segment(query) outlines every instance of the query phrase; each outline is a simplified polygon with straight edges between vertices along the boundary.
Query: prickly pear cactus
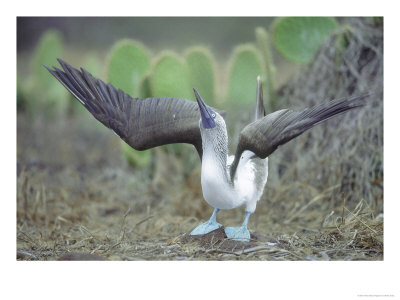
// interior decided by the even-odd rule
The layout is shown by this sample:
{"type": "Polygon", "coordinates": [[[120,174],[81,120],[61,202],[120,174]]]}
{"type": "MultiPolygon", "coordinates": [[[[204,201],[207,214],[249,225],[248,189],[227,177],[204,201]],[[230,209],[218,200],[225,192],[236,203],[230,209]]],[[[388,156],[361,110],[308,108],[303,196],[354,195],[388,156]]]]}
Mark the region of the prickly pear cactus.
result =
{"type": "Polygon", "coordinates": [[[102,62],[96,53],[92,52],[88,52],[85,56],[84,61],[82,64],[88,72],[92,74],[96,74],[97,76],[102,77],[102,62]]]}
{"type": "MultiPolygon", "coordinates": [[[[110,52],[107,71],[108,81],[116,87],[121,89],[133,97],[139,97],[139,92],[141,83],[144,77],[150,69],[150,55],[147,49],[139,42],[131,40],[122,40],[114,45],[110,52]]],[[[125,142],[121,141],[121,146],[123,155],[127,162],[132,166],[142,168],[150,164],[151,158],[151,150],[143,151],[137,151],[128,146],[125,142]]]]}
{"type": "Polygon", "coordinates": [[[127,144],[123,141],[121,141],[121,147],[123,155],[128,164],[134,167],[143,168],[149,165],[151,161],[152,157],[152,150],[138,151],[132,148],[127,144]]]}
{"type": "MultiPolygon", "coordinates": [[[[189,72],[187,67],[183,60],[174,53],[169,51],[167,52],[163,52],[156,60],[150,78],[151,93],[153,97],[176,97],[190,100],[194,100],[194,95],[192,87],[190,83],[189,72]]],[[[166,151],[181,155],[184,151],[186,145],[182,144],[173,144],[161,147],[166,151]]]]}
{"type": "Polygon", "coordinates": [[[272,36],[274,45],[281,55],[290,60],[296,63],[307,63],[311,62],[315,54],[326,39],[335,31],[338,26],[338,24],[334,18],[330,17],[286,17],[276,19],[272,27],[272,36]]]}
{"type": "Polygon", "coordinates": [[[187,50],[185,54],[185,59],[186,63],[189,73],[191,86],[197,89],[205,101],[211,106],[215,106],[217,100],[216,97],[216,91],[215,87],[216,73],[215,60],[211,53],[207,48],[201,47],[194,47],[187,50]]]}
{"type": "Polygon", "coordinates": [[[150,69],[150,55],[148,50],[139,42],[132,40],[125,39],[116,43],[110,51],[107,71],[108,81],[116,87],[122,89],[133,97],[137,96],[139,89],[139,83],[142,78],[150,69]]]}
{"type": "Polygon", "coordinates": [[[53,30],[49,30],[44,32],[39,41],[34,51],[32,63],[32,72],[31,72],[33,83],[29,86],[33,89],[32,94],[39,95],[38,99],[32,102],[29,106],[34,106],[34,103],[40,103],[44,105],[44,109],[48,109],[53,111],[62,112],[66,110],[69,105],[68,93],[65,88],[50,76],[43,65],[51,66],[57,63],[56,58],[63,56],[63,40],[60,32],[53,30]]]}
{"type": "Polygon", "coordinates": [[[188,69],[182,60],[177,55],[172,52],[163,52],[156,61],[153,69],[152,70],[150,81],[152,97],[174,97],[194,100],[194,94],[190,82],[188,69]]]}
{"type": "Polygon", "coordinates": [[[150,73],[146,73],[148,74],[144,75],[139,83],[139,89],[138,96],[143,99],[145,99],[151,97],[152,97],[151,91],[150,78],[150,73]]]}
{"type": "Polygon", "coordinates": [[[256,79],[259,74],[263,80],[265,77],[265,66],[261,55],[256,47],[251,44],[239,45],[235,48],[230,60],[230,66],[228,84],[227,100],[235,104],[254,104],[256,97],[256,79]]]}
{"type": "MultiPolygon", "coordinates": [[[[43,68],[43,65],[52,66],[57,62],[56,58],[63,56],[63,40],[60,32],[53,30],[48,30],[42,34],[34,51],[33,59],[32,64],[32,71],[36,79],[38,84],[42,87],[46,87],[54,83],[54,79],[50,76],[48,76],[48,72],[43,68]]],[[[57,82],[56,82],[58,86],[61,85],[57,82]]],[[[60,87],[65,90],[63,86],[60,87]]]]}

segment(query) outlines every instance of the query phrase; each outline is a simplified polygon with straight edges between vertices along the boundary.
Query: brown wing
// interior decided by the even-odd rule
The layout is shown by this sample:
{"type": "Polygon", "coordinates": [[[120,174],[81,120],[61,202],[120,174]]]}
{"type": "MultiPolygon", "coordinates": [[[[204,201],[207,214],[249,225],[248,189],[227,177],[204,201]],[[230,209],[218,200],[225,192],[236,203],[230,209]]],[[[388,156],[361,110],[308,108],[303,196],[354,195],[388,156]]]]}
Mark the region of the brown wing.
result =
{"type": "Polygon", "coordinates": [[[240,158],[243,151],[248,150],[252,151],[259,157],[263,159],[267,157],[271,154],[280,146],[291,140],[316,125],[334,116],[350,110],[364,105],[364,99],[369,95],[362,96],[344,100],[336,100],[317,105],[299,112],[286,109],[280,110],[270,114],[246,126],[240,134],[239,141],[233,163],[231,169],[231,178],[233,178],[240,158]]]}
{"type": "Polygon", "coordinates": [[[144,99],[134,98],[110,84],[106,84],[101,80],[94,77],[83,68],[79,71],[60,59],[58,60],[64,70],[56,68],[51,69],[46,66],[47,70],[63,84],[65,88],[77,98],[96,119],[112,130],[134,149],[143,150],[166,144],[177,143],[189,143],[195,146],[201,158],[202,152],[202,146],[199,125],[200,115],[197,103],[189,100],[174,98],[150,98],[144,99]]]}

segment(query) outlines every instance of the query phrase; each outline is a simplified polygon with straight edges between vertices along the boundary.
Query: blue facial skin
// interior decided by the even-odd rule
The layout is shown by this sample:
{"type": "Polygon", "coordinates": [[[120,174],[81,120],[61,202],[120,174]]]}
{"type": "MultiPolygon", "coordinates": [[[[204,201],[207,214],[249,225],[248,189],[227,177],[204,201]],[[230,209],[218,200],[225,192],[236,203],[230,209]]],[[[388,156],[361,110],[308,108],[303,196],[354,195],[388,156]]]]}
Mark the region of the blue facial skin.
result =
{"type": "Polygon", "coordinates": [[[202,124],[203,128],[207,129],[211,129],[215,127],[216,125],[214,119],[216,115],[216,114],[211,108],[207,106],[201,98],[195,88],[194,91],[200,110],[202,120],[202,124]]]}
{"type": "Polygon", "coordinates": [[[206,108],[207,111],[204,111],[201,106],[200,109],[202,120],[202,124],[203,128],[207,129],[211,129],[215,127],[216,125],[213,116],[215,116],[215,113],[211,108],[207,107],[206,108]]]}

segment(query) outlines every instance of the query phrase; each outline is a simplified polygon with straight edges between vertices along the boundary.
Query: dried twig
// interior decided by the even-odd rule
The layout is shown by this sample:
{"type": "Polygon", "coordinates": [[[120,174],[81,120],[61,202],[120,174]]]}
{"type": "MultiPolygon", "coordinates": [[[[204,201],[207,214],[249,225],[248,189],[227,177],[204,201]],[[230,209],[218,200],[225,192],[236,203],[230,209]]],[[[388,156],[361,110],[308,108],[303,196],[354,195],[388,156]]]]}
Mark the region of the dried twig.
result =
{"type": "Polygon", "coordinates": [[[344,225],[345,225],[344,212],[345,204],[345,200],[344,191],[342,194],[342,211],[341,224],[344,225]]]}
{"type": "Polygon", "coordinates": [[[369,229],[375,234],[377,233],[376,231],[369,226],[356,215],[348,209],[345,207],[346,210],[352,214],[354,218],[355,218],[369,229]]]}
{"type": "Polygon", "coordinates": [[[27,256],[35,260],[38,260],[38,257],[32,253],[24,250],[17,250],[17,257],[20,256],[27,256]]]}
{"type": "Polygon", "coordinates": [[[154,217],[152,214],[151,216],[147,217],[144,219],[135,224],[135,228],[136,227],[141,224],[145,222],[154,217]]]}

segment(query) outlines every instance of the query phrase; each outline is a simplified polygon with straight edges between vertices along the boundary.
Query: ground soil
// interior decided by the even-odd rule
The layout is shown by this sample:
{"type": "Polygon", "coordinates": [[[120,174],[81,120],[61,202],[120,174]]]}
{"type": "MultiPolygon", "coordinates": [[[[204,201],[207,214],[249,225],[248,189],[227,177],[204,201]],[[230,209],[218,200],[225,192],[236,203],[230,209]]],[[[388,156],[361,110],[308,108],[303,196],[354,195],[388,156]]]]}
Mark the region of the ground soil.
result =
{"type": "MultiPolygon", "coordinates": [[[[164,149],[153,151],[153,162],[151,166],[141,169],[130,167],[122,157],[119,139],[87,114],[77,113],[56,117],[43,114],[32,116],[25,112],[19,112],[17,118],[17,235],[16,260],[383,260],[383,215],[380,211],[382,206],[372,207],[361,199],[353,205],[347,205],[344,194],[343,201],[332,206],[329,201],[331,193],[338,188],[327,186],[325,190],[317,190],[309,197],[307,202],[297,202],[293,194],[302,194],[301,184],[295,193],[284,193],[279,201],[272,203],[264,196],[249,223],[251,242],[247,243],[233,241],[226,238],[222,228],[203,237],[191,237],[186,234],[196,226],[210,217],[212,210],[204,201],[201,194],[199,161],[195,154],[191,159],[189,170],[180,157],[164,149]]],[[[222,211],[218,216],[218,221],[226,226],[237,226],[241,224],[244,213],[242,207],[231,211],[222,211]]],[[[266,185],[272,190],[277,187],[266,185]]],[[[297,178],[293,178],[294,183],[295,187],[297,178]]]]}

